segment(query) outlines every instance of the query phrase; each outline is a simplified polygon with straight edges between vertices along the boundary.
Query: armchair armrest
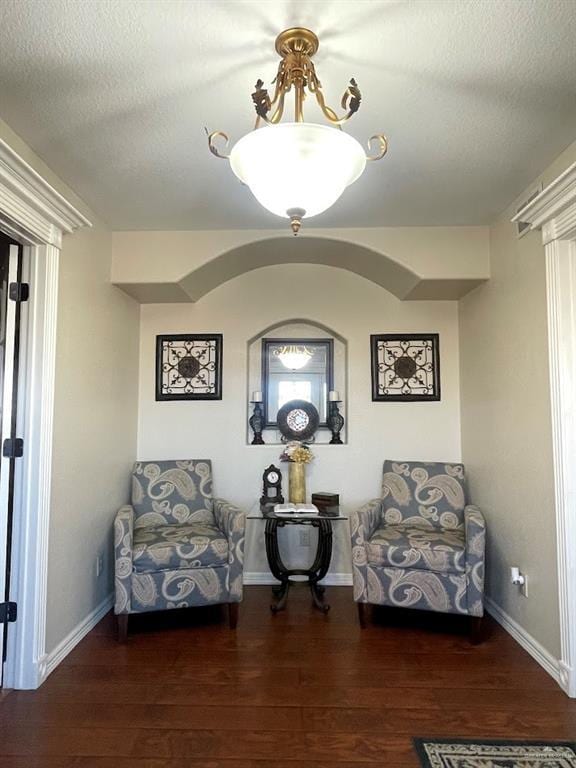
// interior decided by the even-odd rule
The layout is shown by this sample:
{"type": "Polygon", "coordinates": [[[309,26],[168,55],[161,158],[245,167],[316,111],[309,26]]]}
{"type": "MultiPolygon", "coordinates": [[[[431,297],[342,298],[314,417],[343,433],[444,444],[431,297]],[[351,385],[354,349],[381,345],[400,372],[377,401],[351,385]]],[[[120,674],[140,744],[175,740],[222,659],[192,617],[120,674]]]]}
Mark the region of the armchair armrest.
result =
{"type": "Polygon", "coordinates": [[[474,505],[467,505],[464,510],[466,549],[467,600],[469,614],[473,616],[483,616],[484,579],[485,573],[485,549],[486,527],[484,516],[479,508],[474,505]]]}
{"type": "Polygon", "coordinates": [[[354,598],[357,602],[368,602],[367,595],[367,556],[366,543],[379,526],[382,518],[383,504],[382,499],[378,498],[368,502],[350,515],[352,551],[354,598]]]}
{"type": "Polygon", "coordinates": [[[213,513],[217,527],[224,533],[228,541],[229,553],[228,565],[229,569],[229,591],[231,602],[238,602],[242,601],[243,579],[244,543],[245,533],[245,513],[238,507],[222,499],[213,499],[213,513]]]}
{"type": "Polygon", "coordinates": [[[130,613],[131,578],[132,570],[132,561],[134,518],[134,511],[132,505],[124,505],[118,512],[115,519],[114,528],[115,579],[115,614],[130,613]]]}
{"type": "Polygon", "coordinates": [[[351,525],[353,536],[359,543],[368,541],[379,526],[382,518],[383,504],[382,499],[378,498],[369,501],[351,514],[351,525]]]}

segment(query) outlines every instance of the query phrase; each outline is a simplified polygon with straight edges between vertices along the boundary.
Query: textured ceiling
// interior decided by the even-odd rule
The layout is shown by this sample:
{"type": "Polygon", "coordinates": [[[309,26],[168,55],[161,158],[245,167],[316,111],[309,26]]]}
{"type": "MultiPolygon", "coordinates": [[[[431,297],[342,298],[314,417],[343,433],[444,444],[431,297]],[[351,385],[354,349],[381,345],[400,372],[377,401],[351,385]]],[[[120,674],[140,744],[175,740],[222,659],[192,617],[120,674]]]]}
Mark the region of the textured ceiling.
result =
{"type": "MultiPolygon", "coordinates": [[[[280,224],[237,182],[227,164],[209,155],[203,128],[226,130],[234,140],[253,127],[253,111],[250,95],[257,77],[271,82],[277,65],[273,39],[283,28],[301,23],[320,34],[320,48],[315,60],[329,103],[337,104],[350,76],[355,76],[365,97],[359,114],[349,123],[349,131],[362,141],[376,131],[384,131],[390,139],[389,157],[368,167],[363,177],[347,190],[335,207],[308,225],[349,227],[395,225],[483,224],[491,220],[576,137],[576,0],[324,0],[320,2],[164,0],[0,0],[0,115],[91,207],[116,229],[272,228],[280,224]]],[[[317,114],[308,100],[308,120],[317,114]]]]}

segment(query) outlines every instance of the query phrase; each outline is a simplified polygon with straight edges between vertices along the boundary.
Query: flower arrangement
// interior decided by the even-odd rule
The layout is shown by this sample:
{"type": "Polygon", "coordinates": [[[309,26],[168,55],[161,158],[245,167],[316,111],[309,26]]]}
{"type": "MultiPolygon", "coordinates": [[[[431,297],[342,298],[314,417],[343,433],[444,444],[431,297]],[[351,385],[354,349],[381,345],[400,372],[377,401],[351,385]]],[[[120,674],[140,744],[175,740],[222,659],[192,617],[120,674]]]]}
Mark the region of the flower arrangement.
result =
{"type": "Polygon", "coordinates": [[[287,443],[287,444],[280,456],[281,461],[305,464],[310,463],[314,457],[308,444],[295,441],[287,443]]]}

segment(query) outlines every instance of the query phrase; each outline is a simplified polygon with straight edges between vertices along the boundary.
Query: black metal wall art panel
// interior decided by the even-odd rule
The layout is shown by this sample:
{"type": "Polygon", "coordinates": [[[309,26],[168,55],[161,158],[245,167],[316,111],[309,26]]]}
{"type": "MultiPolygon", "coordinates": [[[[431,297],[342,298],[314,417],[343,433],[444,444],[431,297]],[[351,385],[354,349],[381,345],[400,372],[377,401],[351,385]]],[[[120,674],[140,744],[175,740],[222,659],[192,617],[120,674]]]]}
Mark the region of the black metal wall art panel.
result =
{"type": "Polygon", "coordinates": [[[222,334],[178,334],[176,335],[157,335],[156,352],[156,401],[177,400],[205,400],[222,399],[222,355],[223,339],[222,334]]]}
{"type": "Polygon", "coordinates": [[[372,401],[440,401],[440,379],[439,334],[371,334],[372,394],[372,401]]]}

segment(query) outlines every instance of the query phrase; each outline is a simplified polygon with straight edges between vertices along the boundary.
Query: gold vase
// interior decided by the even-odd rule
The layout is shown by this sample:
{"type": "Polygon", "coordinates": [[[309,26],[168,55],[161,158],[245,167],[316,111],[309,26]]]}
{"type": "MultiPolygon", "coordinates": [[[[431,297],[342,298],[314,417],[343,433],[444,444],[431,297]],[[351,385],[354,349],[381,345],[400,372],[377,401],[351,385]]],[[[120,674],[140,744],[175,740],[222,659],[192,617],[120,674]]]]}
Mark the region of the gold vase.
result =
{"type": "Polygon", "coordinates": [[[305,462],[290,462],[289,467],[289,502],[296,504],[305,503],[306,499],[306,493],[305,462]]]}

